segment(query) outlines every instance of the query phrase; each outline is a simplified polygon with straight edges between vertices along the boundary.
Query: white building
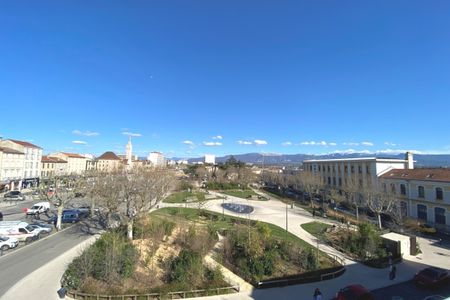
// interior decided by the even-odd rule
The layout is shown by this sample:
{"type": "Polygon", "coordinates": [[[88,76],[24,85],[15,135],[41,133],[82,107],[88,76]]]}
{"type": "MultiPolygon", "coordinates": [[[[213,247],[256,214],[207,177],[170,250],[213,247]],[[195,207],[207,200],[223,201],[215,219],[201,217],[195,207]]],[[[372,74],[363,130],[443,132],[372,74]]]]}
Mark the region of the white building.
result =
{"type": "Polygon", "coordinates": [[[204,159],[204,163],[207,164],[215,164],[215,155],[211,154],[205,154],[204,159]]]}
{"type": "Polygon", "coordinates": [[[131,168],[132,166],[133,161],[132,150],[131,136],[129,136],[129,140],[126,146],[126,163],[128,168],[131,168]]]}
{"type": "Polygon", "coordinates": [[[22,185],[22,182],[24,171],[25,154],[23,152],[13,149],[5,147],[0,147],[0,190],[13,190],[17,188],[20,189],[22,185]]]}
{"type": "Polygon", "coordinates": [[[390,191],[395,195],[399,202],[403,216],[407,216],[419,220],[424,223],[428,223],[433,224],[436,228],[445,229],[450,232],[450,169],[410,169],[406,170],[391,170],[381,176],[382,184],[382,188],[390,191]]]}
{"type": "Polygon", "coordinates": [[[160,167],[164,167],[166,164],[165,158],[163,154],[160,152],[154,151],[150,153],[147,159],[148,159],[153,166],[160,167]]]}
{"type": "Polygon", "coordinates": [[[68,165],[67,161],[54,157],[42,156],[41,163],[41,178],[48,178],[54,176],[61,176],[67,174],[67,165],[68,165]]]}
{"type": "Polygon", "coordinates": [[[318,160],[305,160],[303,163],[303,167],[304,171],[316,174],[322,179],[325,184],[331,187],[340,188],[346,185],[348,182],[352,181],[363,187],[370,185],[374,187],[378,187],[378,178],[385,173],[394,169],[413,169],[414,165],[412,153],[406,153],[406,159],[391,159],[371,157],[365,158],[330,159],[318,160]]]}
{"type": "Polygon", "coordinates": [[[65,175],[77,174],[81,174],[85,172],[87,168],[87,162],[89,159],[79,154],[73,153],[61,152],[57,152],[49,155],[47,156],[52,157],[56,157],[61,159],[67,161],[67,174],[65,175]]]}
{"type": "Polygon", "coordinates": [[[0,142],[0,146],[9,148],[24,153],[24,161],[22,179],[22,187],[38,186],[41,173],[41,168],[42,148],[31,143],[17,140],[10,139],[8,140],[3,140],[0,142]]]}

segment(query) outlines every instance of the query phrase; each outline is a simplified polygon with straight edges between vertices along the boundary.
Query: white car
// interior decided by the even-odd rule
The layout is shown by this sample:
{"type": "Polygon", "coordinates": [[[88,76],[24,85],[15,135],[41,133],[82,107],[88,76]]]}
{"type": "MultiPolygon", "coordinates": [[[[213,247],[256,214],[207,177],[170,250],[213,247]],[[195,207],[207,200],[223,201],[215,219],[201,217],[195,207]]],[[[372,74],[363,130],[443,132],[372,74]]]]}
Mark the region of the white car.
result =
{"type": "Polygon", "coordinates": [[[43,233],[48,234],[52,231],[53,227],[51,225],[35,223],[34,224],[30,224],[30,226],[34,228],[34,230],[38,232],[39,234],[43,233]]]}
{"type": "Polygon", "coordinates": [[[0,249],[3,251],[13,248],[17,247],[19,243],[19,242],[16,238],[4,236],[0,236],[0,249]]]}

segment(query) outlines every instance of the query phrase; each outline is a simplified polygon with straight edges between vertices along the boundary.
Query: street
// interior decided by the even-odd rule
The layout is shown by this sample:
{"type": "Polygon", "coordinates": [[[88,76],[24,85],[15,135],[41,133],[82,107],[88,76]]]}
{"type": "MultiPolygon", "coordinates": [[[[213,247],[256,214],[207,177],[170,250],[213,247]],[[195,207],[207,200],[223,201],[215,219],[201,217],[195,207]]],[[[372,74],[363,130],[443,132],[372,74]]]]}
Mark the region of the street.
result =
{"type": "Polygon", "coordinates": [[[410,281],[402,283],[393,285],[388,287],[378,289],[371,291],[377,300],[392,299],[396,296],[402,298],[394,298],[400,300],[400,299],[407,300],[421,300],[428,296],[435,295],[439,295],[447,297],[450,297],[450,285],[445,286],[435,289],[428,289],[417,286],[410,281]]]}

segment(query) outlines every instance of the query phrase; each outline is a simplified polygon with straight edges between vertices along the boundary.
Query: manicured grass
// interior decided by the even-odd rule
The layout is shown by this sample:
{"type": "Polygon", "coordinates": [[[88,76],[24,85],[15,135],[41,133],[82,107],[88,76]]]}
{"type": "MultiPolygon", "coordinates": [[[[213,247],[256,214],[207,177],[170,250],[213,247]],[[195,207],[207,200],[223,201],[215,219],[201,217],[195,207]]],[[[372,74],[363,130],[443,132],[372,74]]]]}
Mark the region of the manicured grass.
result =
{"type": "Polygon", "coordinates": [[[205,194],[206,193],[197,191],[193,192],[183,191],[181,192],[177,192],[172,194],[165,199],[164,198],[163,202],[168,203],[184,203],[186,202],[188,198],[194,198],[189,202],[193,202],[204,201],[205,199],[205,194]]]}
{"type": "Polygon", "coordinates": [[[246,199],[250,199],[254,197],[257,198],[258,195],[252,190],[223,190],[225,191],[221,191],[221,193],[232,196],[246,199]]]}
{"type": "Polygon", "coordinates": [[[328,228],[332,227],[331,225],[319,222],[308,222],[310,223],[301,224],[301,227],[306,231],[315,236],[319,236],[323,234],[328,228]]]}

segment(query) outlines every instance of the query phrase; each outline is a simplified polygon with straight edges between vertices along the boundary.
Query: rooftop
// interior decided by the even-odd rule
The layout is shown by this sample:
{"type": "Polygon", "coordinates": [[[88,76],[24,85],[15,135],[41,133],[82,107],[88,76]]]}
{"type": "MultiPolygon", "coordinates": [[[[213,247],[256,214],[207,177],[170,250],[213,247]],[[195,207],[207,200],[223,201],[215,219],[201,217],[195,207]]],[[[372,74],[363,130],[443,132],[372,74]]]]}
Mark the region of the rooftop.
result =
{"type": "Polygon", "coordinates": [[[97,160],[121,160],[121,158],[117,156],[114,152],[110,151],[108,151],[104,153],[99,157],[95,159],[97,160]]]}
{"type": "Polygon", "coordinates": [[[6,147],[0,147],[0,152],[8,153],[13,154],[20,154],[24,155],[24,153],[20,151],[17,151],[17,150],[6,147]]]}
{"type": "Polygon", "coordinates": [[[66,163],[68,162],[64,160],[56,157],[42,156],[41,162],[46,163],[66,163]]]}
{"type": "Polygon", "coordinates": [[[404,159],[386,158],[368,157],[365,157],[361,158],[351,158],[331,159],[322,159],[304,160],[303,163],[318,162],[334,162],[361,161],[366,161],[385,162],[395,162],[404,163],[408,162],[408,161],[404,159]]]}
{"type": "Polygon", "coordinates": [[[436,168],[425,168],[421,169],[395,169],[388,172],[382,175],[381,178],[388,179],[397,179],[410,180],[431,181],[450,182],[450,169],[436,168]]]}
{"type": "Polygon", "coordinates": [[[42,148],[31,143],[25,141],[21,141],[17,140],[9,139],[10,141],[23,146],[29,148],[33,148],[42,149],[42,148]]]}
{"type": "Polygon", "coordinates": [[[79,154],[74,153],[60,152],[64,155],[68,157],[75,158],[85,158],[85,157],[79,154]]]}

